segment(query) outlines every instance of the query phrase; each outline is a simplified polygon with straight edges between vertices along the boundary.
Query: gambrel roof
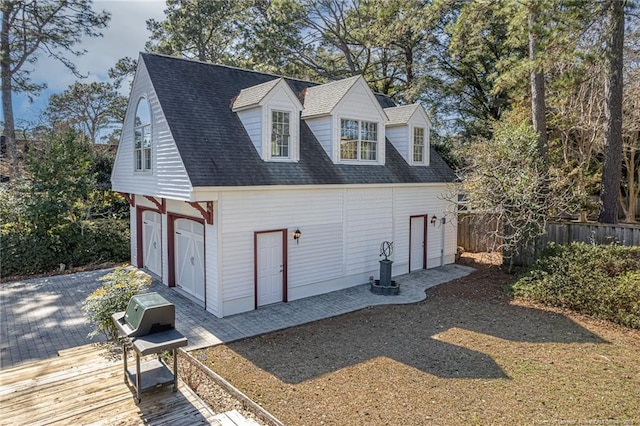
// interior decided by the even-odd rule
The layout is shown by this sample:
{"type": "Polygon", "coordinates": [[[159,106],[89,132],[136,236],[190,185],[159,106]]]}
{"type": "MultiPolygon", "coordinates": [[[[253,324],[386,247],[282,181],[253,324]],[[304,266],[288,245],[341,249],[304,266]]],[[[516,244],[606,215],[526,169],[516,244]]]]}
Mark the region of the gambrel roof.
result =
{"type": "MultiPolygon", "coordinates": [[[[193,187],[289,185],[339,184],[422,183],[451,182],[457,177],[436,152],[431,149],[431,165],[422,167],[410,166],[387,139],[385,147],[386,151],[385,165],[347,164],[334,164],[303,120],[300,129],[300,160],[296,162],[275,162],[263,161],[252,143],[238,116],[231,108],[233,100],[237,101],[243,89],[253,88],[246,102],[254,102],[260,95],[259,91],[278,81],[279,76],[231,67],[211,64],[154,54],[141,53],[140,60],[144,62],[153,87],[187,173],[193,187]],[[264,85],[260,90],[254,88],[264,85]]],[[[288,78],[283,79],[298,97],[304,90],[318,87],[316,83],[288,78]]],[[[336,93],[344,93],[343,85],[354,84],[359,77],[338,81],[336,93]]],[[[375,95],[382,109],[394,104],[387,96],[375,95]]],[[[331,83],[323,87],[330,94],[331,83]]]]}

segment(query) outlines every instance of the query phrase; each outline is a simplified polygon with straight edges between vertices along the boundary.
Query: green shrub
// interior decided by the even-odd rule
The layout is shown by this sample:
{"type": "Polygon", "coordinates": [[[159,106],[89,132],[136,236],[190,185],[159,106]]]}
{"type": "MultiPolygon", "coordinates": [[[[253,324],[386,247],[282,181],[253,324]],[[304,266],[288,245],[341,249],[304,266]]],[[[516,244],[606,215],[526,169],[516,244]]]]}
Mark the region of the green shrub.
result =
{"type": "Polygon", "coordinates": [[[562,307],[635,328],[640,328],[640,247],[627,247],[616,245],[590,245],[583,243],[573,243],[569,245],[551,244],[527,274],[521,278],[511,287],[515,296],[552,306],[562,307]]]}
{"type": "Polygon", "coordinates": [[[102,333],[109,339],[115,340],[118,336],[118,332],[111,317],[113,313],[125,310],[130,299],[135,295],[146,289],[151,283],[151,279],[148,275],[131,268],[118,267],[113,272],[106,275],[99,280],[105,283],[84,300],[83,309],[87,314],[94,329],[87,337],[92,338],[102,333]]]}
{"type": "Polygon", "coordinates": [[[130,249],[129,220],[106,219],[76,223],[69,223],[53,227],[47,233],[41,233],[28,230],[9,224],[3,225],[0,235],[0,277],[6,277],[16,275],[28,275],[53,271],[58,269],[61,263],[69,267],[110,262],[121,262],[129,259],[130,249]]]}
{"type": "Polygon", "coordinates": [[[82,234],[76,232],[77,243],[69,246],[71,250],[67,255],[65,263],[76,266],[106,262],[120,262],[130,259],[130,232],[128,220],[105,219],[85,222],[82,234]]]}
{"type": "Polygon", "coordinates": [[[0,235],[0,276],[5,277],[15,275],[27,275],[54,270],[58,268],[60,255],[59,238],[50,235],[31,232],[25,232],[13,226],[4,226],[0,235]]]}

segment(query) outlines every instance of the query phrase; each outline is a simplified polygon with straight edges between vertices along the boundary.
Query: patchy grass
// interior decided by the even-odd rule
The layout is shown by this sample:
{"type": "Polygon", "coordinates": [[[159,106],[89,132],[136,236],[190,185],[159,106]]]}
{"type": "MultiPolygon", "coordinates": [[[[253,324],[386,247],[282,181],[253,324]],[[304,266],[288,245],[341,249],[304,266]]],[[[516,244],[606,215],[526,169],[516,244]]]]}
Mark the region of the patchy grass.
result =
{"type": "MultiPolygon", "coordinates": [[[[427,300],[415,305],[376,307],[262,336],[198,351],[196,356],[288,425],[344,425],[499,424],[516,424],[612,421],[640,422],[638,407],[640,391],[640,332],[557,310],[542,309],[510,301],[504,290],[515,279],[493,266],[482,267],[472,275],[429,290],[427,300]]],[[[474,262],[468,255],[463,261],[474,262]]]]}

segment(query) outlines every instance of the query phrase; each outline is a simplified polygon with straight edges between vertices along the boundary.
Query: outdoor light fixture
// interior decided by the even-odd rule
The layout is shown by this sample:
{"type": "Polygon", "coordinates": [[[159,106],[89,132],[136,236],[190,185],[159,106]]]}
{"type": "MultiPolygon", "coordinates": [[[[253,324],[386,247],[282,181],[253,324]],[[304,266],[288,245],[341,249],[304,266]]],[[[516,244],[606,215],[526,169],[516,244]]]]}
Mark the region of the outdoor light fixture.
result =
{"type": "Polygon", "coordinates": [[[430,220],[430,223],[434,226],[439,222],[444,225],[446,223],[446,219],[447,218],[443,217],[439,219],[436,215],[433,215],[430,220]]]}
{"type": "Polygon", "coordinates": [[[296,244],[298,244],[301,236],[301,231],[297,228],[293,233],[292,235],[294,240],[296,241],[296,244]]]}

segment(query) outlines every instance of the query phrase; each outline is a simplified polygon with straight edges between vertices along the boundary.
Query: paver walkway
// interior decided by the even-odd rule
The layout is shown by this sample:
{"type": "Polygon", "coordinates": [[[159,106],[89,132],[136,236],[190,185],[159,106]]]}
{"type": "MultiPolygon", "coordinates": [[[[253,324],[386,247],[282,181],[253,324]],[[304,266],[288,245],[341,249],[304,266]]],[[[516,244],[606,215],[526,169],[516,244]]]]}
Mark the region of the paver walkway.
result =
{"type": "MultiPolygon", "coordinates": [[[[401,294],[396,296],[372,295],[367,284],[295,301],[262,307],[258,310],[218,319],[187,298],[158,282],[152,284],[149,291],[156,291],[176,305],[176,328],[188,337],[190,350],[257,335],[347,313],[373,305],[414,303],[425,299],[427,288],[467,275],[474,270],[470,267],[452,264],[437,268],[414,272],[393,278],[401,285],[401,294]]],[[[111,270],[101,270],[0,284],[0,369],[28,362],[57,356],[58,351],[90,343],[87,334],[92,330],[81,308],[83,300],[100,285],[99,278],[111,270]]],[[[105,340],[100,336],[94,340],[105,340]]]]}

